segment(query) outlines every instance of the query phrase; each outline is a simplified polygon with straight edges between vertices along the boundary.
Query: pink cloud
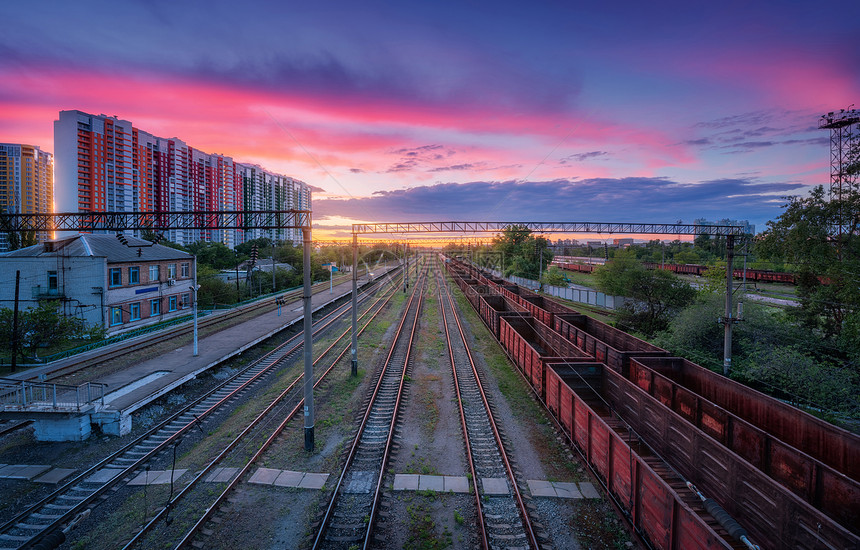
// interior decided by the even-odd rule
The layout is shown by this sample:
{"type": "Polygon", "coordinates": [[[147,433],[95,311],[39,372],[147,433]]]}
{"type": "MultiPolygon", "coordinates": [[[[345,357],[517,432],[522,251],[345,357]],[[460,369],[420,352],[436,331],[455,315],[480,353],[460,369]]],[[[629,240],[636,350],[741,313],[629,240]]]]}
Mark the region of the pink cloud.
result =
{"type": "MultiPolygon", "coordinates": [[[[179,138],[206,151],[227,154],[239,160],[249,156],[276,159],[316,170],[306,151],[312,152],[323,165],[353,168],[358,157],[369,170],[384,171],[393,159],[385,152],[398,147],[425,145],[433,134],[451,134],[474,144],[460,149],[476,156],[485,167],[512,165],[512,158],[532,166],[560,142],[562,150],[596,143],[628,150],[628,163],[651,172],[663,166],[692,162],[689,152],[658,131],[617,125],[572,115],[560,116],[556,113],[512,113],[469,105],[428,106],[383,100],[363,100],[359,105],[334,94],[281,94],[268,91],[150,75],[131,76],[47,70],[36,73],[4,75],[4,87],[21,99],[3,105],[4,111],[15,112],[15,117],[6,117],[0,128],[8,135],[25,126],[40,127],[43,134],[30,137],[46,144],[52,143],[51,123],[60,109],[73,109],[119,116],[156,135],[179,138]]],[[[515,177],[517,169],[500,169],[498,178],[515,177]]],[[[592,169],[586,176],[607,175],[605,169],[592,169]]]]}

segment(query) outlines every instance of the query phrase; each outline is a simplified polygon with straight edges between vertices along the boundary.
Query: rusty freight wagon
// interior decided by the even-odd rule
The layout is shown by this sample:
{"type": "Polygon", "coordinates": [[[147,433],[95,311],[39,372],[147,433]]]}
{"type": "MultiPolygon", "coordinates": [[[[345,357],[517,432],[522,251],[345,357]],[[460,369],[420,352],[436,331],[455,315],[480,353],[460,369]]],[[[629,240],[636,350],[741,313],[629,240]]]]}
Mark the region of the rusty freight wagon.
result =
{"type": "Polygon", "coordinates": [[[639,435],[644,443],[667,462],[680,476],[698,486],[704,494],[718,502],[729,514],[748,530],[755,542],[765,549],[795,548],[811,550],[815,548],[858,548],[860,537],[801,498],[685,419],[612,368],[603,367],[601,373],[600,398],[639,435]]]}
{"type": "Polygon", "coordinates": [[[650,395],[814,507],[854,532],[860,535],[860,483],[851,476],[856,474],[860,438],[803,412],[680,358],[644,358],[631,360],[629,379],[650,395]],[[710,400],[708,395],[739,410],[745,408],[736,404],[750,401],[757,404],[754,409],[765,413],[765,417],[752,415],[749,420],[710,400]],[[800,449],[782,439],[770,430],[788,434],[793,441],[805,448],[800,449]],[[831,449],[830,455],[821,449],[831,449]],[[806,434],[806,438],[800,437],[798,433],[806,434]],[[844,463],[846,470],[838,469],[844,463]]]}
{"type": "Polygon", "coordinates": [[[667,351],[626,333],[614,327],[587,316],[579,314],[569,314],[567,315],[556,315],[554,321],[554,329],[586,353],[592,356],[597,360],[605,363],[611,368],[620,372],[628,366],[631,357],[665,356],[670,355],[667,351]]]}
{"type": "Polygon", "coordinates": [[[521,306],[509,300],[498,294],[488,294],[482,296],[479,306],[477,310],[480,316],[496,339],[500,340],[500,318],[512,316],[517,317],[527,316],[528,312],[521,306]]]}
{"type": "Polygon", "coordinates": [[[553,327],[554,315],[565,315],[576,314],[577,312],[552,300],[526,289],[519,288],[519,295],[520,303],[536,318],[545,324],[549,327],[553,327]]]}
{"type": "Polygon", "coordinates": [[[539,321],[529,316],[515,317],[508,316],[500,318],[500,342],[541,399],[545,398],[545,373],[547,364],[565,360],[574,362],[594,359],[539,321]]]}
{"type": "Polygon", "coordinates": [[[666,464],[652,454],[613,413],[601,399],[605,365],[598,363],[578,363],[574,364],[555,364],[547,372],[547,406],[559,422],[567,438],[578,449],[593,471],[636,530],[651,546],[660,550],[696,550],[739,549],[747,547],[733,539],[702,507],[683,482],[666,464]]]}

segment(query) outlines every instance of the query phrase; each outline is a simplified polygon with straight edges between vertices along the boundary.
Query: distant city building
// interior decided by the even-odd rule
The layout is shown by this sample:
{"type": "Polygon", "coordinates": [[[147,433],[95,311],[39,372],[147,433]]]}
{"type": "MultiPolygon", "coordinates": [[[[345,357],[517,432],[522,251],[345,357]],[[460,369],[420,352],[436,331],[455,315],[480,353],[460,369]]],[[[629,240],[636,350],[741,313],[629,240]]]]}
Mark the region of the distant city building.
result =
{"type": "MultiPolygon", "coordinates": [[[[33,213],[48,213],[53,211],[53,154],[41,150],[38,146],[24,144],[0,143],[0,212],[28,214],[33,213]]],[[[0,252],[8,251],[10,247],[10,240],[14,237],[7,233],[0,233],[0,252]]],[[[38,242],[44,241],[50,236],[46,233],[39,233],[35,235],[38,242]]]]}
{"type": "MultiPolygon", "coordinates": [[[[311,209],[311,194],[308,185],[296,179],[268,171],[257,165],[239,163],[224,155],[206,153],[194,148],[177,138],[162,138],[136,128],[131,122],[104,115],[94,115],[75,110],[60,111],[54,126],[56,165],[56,207],[58,212],[99,211],[129,212],[140,211],[218,211],[311,209]]],[[[194,230],[170,230],[165,236],[171,241],[185,245],[201,240],[220,242],[230,247],[260,237],[301,243],[301,230],[194,230]]]]}
{"type": "Polygon", "coordinates": [[[695,226],[729,226],[742,227],[745,233],[753,235],[755,234],[755,225],[750,223],[746,220],[737,220],[723,219],[716,221],[711,221],[700,218],[702,219],[697,219],[693,222],[695,226]]]}
{"type": "Polygon", "coordinates": [[[614,238],[613,241],[613,245],[617,247],[628,247],[634,244],[634,238],[614,238]]]}
{"type": "Polygon", "coordinates": [[[89,325],[101,325],[110,333],[117,333],[188,313],[193,302],[192,279],[194,258],[191,254],[133,237],[126,237],[127,244],[120,242],[115,235],[79,234],[0,254],[0,267],[6,276],[0,278],[0,301],[8,308],[15,298],[15,271],[20,271],[19,308],[23,310],[45,300],[55,301],[59,313],[80,318],[89,325]]]}

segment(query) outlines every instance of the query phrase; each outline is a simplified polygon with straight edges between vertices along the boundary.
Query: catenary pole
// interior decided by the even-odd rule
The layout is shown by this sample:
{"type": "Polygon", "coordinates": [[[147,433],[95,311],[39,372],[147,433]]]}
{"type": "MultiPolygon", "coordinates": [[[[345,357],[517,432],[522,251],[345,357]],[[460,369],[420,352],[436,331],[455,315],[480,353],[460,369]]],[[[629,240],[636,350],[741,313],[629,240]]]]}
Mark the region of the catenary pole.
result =
{"type": "Polygon", "coordinates": [[[11,372],[15,372],[17,364],[17,358],[19,342],[18,316],[19,308],[19,297],[20,275],[20,270],[16,270],[14,303],[13,320],[12,345],[11,372]]]}
{"type": "Polygon", "coordinates": [[[732,327],[733,323],[732,314],[733,271],[734,239],[732,235],[726,235],[726,242],[727,261],[726,276],[726,290],[725,309],[723,321],[724,325],[724,351],[723,374],[728,377],[730,371],[732,358],[732,327]]]}
{"type": "Polygon", "coordinates": [[[198,293],[197,270],[197,258],[195,254],[193,262],[193,301],[194,299],[193,308],[193,356],[195,357],[199,356],[198,351],[198,293]]]}
{"type": "Polygon", "coordinates": [[[303,239],[303,287],[304,325],[304,419],[305,450],[309,452],[314,450],[314,414],[313,391],[312,317],[311,306],[311,264],[310,260],[312,243],[310,227],[302,227],[303,239]]]}
{"type": "Polygon", "coordinates": [[[358,248],[357,233],[353,233],[353,245],[352,250],[353,254],[352,265],[352,302],[351,325],[351,376],[357,376],[357,368],[358,364],[357,351],[357,276],[358,254],[358,248]]]}

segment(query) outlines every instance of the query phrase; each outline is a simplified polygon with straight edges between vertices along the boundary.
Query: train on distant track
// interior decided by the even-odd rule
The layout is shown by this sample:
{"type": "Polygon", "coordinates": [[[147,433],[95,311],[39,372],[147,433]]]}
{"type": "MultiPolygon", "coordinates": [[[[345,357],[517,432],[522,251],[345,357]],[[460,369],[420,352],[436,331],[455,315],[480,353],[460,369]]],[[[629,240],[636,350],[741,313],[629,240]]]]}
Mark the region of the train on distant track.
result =
{"type": "Polygon", "coordinates": [[[451,258],[445,264],[448,272],[561,429],[572,447],[579,452],[617,507],[650,549],[783,549],[860,548],[860,437],[682,358],[671,357],[669,352],[531,291],[451,258]]]}
{"type": "MultiPolygon", "coordinates": [[[[796,284],[795,274],[791,273],[766,270],[737,268],[733,270],[733,278],[740,279],[746,277],[746,281],[757,282],[768,282],[792,284],[796,284]]],[[[649,269],[663,269],[680,274],[687,274],[701,276],[707,270],[708,266],[696,264],[664,264],[656,262],[643,262],[642,265],[649,269]]],[[[565,270],[579,272],[590,273],[605,264],[602,258],[599,263],[566,262],[562,260],[554,259],[551,264],[565,270]]]]}

